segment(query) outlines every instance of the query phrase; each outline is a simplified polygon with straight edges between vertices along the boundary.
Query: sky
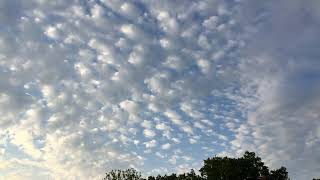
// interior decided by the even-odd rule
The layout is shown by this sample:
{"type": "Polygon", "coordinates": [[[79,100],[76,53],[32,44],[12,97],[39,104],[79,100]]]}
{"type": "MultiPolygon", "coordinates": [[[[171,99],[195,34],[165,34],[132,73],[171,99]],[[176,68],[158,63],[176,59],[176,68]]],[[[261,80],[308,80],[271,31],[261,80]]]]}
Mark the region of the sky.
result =
{"type": "Polygon", "coordinates": [[[236,157],[241,155],[247,150],[256,152],[272,170],[285,165],[292,180],[302,180],[320,176],[320,10],[320,1],[316,0],[148,0],[27,0],[0,0],[0,179],[60,179],[67,180],[100,179],[107,170],[116,169],[134,168],[146,175],[188,171],[192,168],[199,169],[202,165],[202,160],[215,155],[236,157]]]}

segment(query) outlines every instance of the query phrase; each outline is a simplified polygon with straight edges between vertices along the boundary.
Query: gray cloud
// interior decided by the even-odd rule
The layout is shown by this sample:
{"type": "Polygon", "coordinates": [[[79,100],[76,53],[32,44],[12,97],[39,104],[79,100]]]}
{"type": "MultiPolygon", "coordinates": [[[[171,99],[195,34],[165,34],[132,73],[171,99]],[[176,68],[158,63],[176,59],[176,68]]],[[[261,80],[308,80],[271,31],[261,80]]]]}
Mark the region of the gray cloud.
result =
{"type": "Polygon", "coordinates": [[[244,53],[246,58],[241,65],[243,81],[250,83],[242,89],[246,92],[254,96],[249,107],[253,109],[249,111],[248,120],[245,127],[249,128],[249,134],[245,134],[240,128],[235,143],[245,148],[258,149],[262,156],[265,156],[271,164],[276,165],[285,164],[289,169],[290,175],[295,179],[309,179],[315,176],[318,169],[317,164],[319,158],[315,152],[319,151],[319,112],[319,79],[319,54],[316,49],[317,45],[320,41],[316,34],[319,24],[319,9],[316,8],[318,3],[317,1],[309,1],[305,3],[298,1],[283,1],[279,2],[271,1],[262,5],[258,3],[247,3],[244,9],[249,9],[245,15],[246,19],[246,23],[250,22],[254,22],[255,26],[249,27],[250,40],[244,53]]]}

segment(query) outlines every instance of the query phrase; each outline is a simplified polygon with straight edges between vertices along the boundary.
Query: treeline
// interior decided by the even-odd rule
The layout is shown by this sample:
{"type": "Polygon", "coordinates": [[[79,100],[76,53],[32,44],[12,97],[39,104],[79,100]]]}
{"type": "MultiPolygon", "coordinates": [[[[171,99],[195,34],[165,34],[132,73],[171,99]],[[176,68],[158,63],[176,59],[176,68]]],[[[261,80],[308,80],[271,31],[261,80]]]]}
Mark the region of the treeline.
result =
{"type": "Polygon", "coordinates": [[[142,178],[142,174],[134,169],[120,170],[113,170],[107,173],[103,179],[104,180],[289,180],[288,173],[285,167],[273,170],[269,170],[260,157],[256,156],[254,152],[250,152],[246,151],[242,157],[238,158],[221,157],[215,156],[211,158],[204,160],[204,166],[199,170],[200,174],[196,174],[192,168],[189,173],[178,174],[164,175],[150,176],[146,178],[142,178]]]}

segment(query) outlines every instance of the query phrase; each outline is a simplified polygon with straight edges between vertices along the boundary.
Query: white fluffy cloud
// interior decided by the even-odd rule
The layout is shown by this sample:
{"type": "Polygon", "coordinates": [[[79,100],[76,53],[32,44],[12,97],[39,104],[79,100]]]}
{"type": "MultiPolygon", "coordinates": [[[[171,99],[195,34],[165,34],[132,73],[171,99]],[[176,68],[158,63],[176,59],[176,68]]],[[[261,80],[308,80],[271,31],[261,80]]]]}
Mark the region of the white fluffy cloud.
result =
{"type": "Polygon", "coordinates": [[[6,179],[25,177],[31,179],[99,179],[108,169],[135,167],[144,171],[162,173],[171,170],[179,171],[199,165],[200,161],[213,153],[240,153],[245,150],[256,150],[274,169],[283,164],[289,168],[289,175],[294,179],[312,178],[318,171],[319,158],[315,152],[320,152],[319,97],[319,53],[316,48],[319,44],[317,25],[320,21],[319,4],[316,0],[301,3],[297,0],[274,1],[259,3],[251,1],[223,1],[209,0],[176,2],[171,0],[111,1],[70,1],[13,0],[0,2],[0,57],[0,128],[0,139],[1,171],[6,179]],[[149,162],[158,162],[170,166],[175,165],[176,169],[159,167],[156,163],[151,166],[149,162]],[[158,145],[161,152],[156,151],[158,145]],[[191,147],[185,149],[186,144],[191,147]]]}
{"type": "Polygon", "coordinates": [[[153,138],[156,134],[153,130],[145,129],[143,132],[146,137],[149,138],[153,138]]]}
{"type": "Polygon", "coordinates": [[[160,147],[165,150],[170,149],[171,145],[172,144],[167,143],[165,144],[164,144],[160,147]]]}
{"type": "Polygon", "coordinates": [[[147,149],[148,148],[152,148],[157,146],[157,141],[156,140],[152,140],[144,143],[147,149]]]}

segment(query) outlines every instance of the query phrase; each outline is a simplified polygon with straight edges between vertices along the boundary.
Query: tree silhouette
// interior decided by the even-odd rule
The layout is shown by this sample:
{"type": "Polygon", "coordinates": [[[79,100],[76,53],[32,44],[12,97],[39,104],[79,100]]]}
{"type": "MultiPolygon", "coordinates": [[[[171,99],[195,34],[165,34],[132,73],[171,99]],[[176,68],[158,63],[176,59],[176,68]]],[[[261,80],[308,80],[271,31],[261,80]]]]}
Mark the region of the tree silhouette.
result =
{"type": "MultiPolygon", "coordinates": [[[[269,171],[269,167],[265,166],[263,161],[254,152],[250,152],[246,151],[242,157],[238,158],[221,157],[215,156],[211,158],[204,160],[204,165],[199,171],[201,175],[197,175],[192,168],[190,172],[177,175],[177,174],[166,175],[149,176],[147,180],[260,180],[289,180],[287,171],[285,167],[282,167],[278,169],[269,171]]],[[[141,173],[140,173],[133,169],[129,169],[127,170],[114,170],[110,172],[106,173],[106,177],[102,180],[145,180],[141,177],[141,173]]]]}
{"type": "Polygon", "coordinates": [[[102,179],[104,180],[143,180],[143,179],[140,172],[137,172],[135,169],[131,168],[132,169],[122,170],[113,170],[107,173],[106,174],[105,178],[102,179]]]}
{"type": "Polygon", "coordinates": [[[288,179],[288,172],[287,172],[285,167],[282,167],[276,170],[271,171],[271,175],[270,176],[272,180],[279,180],[288,179]]]}
{"type": "Polygon", "coordinates": [[[191,169],[191,171],[187,173],[185,173],[178,175],[174,174],[161,176],[159,175],[155,177],[151,176],[149,176],[147,180],[204,180],[201,176],[197,175],[193,169],[191,169]]]}
{"type": "Polygon", "coordinates": [[[239,158],[219,157],[208,158],[207,160],[204,160],[204,166],[200,170],[202,176],[207,179],[214,180],[239,180],[252,179],[256,179],[264,177],[265,179],[276,180],[288,180],[288,174],[285,167],[281,167],[280,169],[269,172],[269,168],[261,161],[261,158],[256,156],[254,152],[250,152],[246,151],[243,156],[239,158]]]}
{"type": "Polygon", "coordinates": [[[255,157],[255,153],[246,152],[242,158],[234,159],[236,158],[222,157],[217,157],[209,158],[206,160],[204,160],[204,165],[200,170],[202,176],[208,179],[216,180],[227,179],[232,179],[236,180],[238,179],[240,180],[252,177],[257,177],[260,175],[259,170],[263,168],[263,163],[262,163],[260,158],[255,157]]]}

